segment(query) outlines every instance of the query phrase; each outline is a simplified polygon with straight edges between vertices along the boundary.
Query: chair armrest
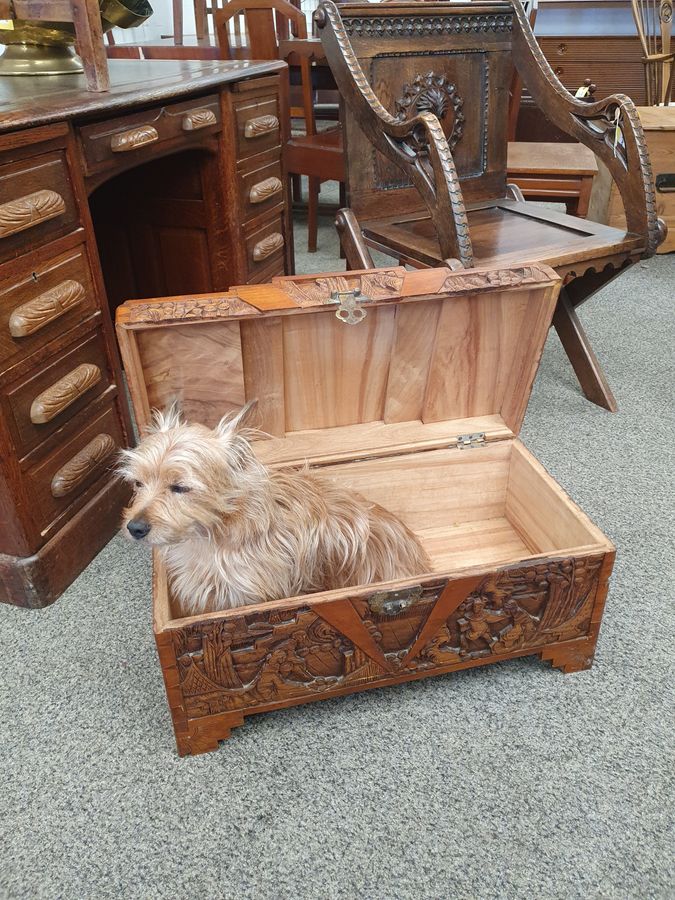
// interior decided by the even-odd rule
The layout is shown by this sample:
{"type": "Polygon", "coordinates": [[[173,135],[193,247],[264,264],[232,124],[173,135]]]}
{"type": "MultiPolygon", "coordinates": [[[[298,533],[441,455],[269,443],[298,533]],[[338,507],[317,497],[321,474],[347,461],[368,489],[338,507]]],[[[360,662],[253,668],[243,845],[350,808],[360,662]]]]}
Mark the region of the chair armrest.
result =
{"type": "Polygon", "coordinates": [[[619,190],[625,210],[628,230],[645,238],[645,255],[652,256],[666,235],[665,224],[657,218],[654,181],[644,134],[635,105],[628,97],[622,94],[614,94],[599,102],[587,103],[575,99],[559,81],[538,45],[520,3],[514,0],[513,9],[515,18],[512,43],[514,62],[535,102],[550,120],[562,130],[592,150],[604,162],[619,190]]]}
{"type": "Polygon", "coordinates": [[[340,94],[363,131],[377,150],[402,169],[416,187],[428,209],[439,240],[442,257],[457,257],[465,267],[473,266],[473,255],[466,212],[459,180],[451,152],[437,117],[429,112],[424,112],[407,121],[401,121],[390,114],[377,99],[354,53],[335,3],[324,0],[313,16],[340,94]]]}

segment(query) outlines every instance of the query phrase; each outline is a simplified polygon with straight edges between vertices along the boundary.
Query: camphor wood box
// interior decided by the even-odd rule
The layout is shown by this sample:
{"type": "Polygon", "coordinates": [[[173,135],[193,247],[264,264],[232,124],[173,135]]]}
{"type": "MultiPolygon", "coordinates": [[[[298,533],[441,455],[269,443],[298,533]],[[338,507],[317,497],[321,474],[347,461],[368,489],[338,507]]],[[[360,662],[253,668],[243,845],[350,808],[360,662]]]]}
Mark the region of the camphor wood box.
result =
{"type": "Polygon", "coordinates": [[[614,553],[611,543],[561,489],[517,437],[558,294],[557,274],[542,264],[502,270],[383,269],[347,274],[274,279],[271,285],[238,287],[225,294],[129,302],[118,310],[117,329],[136,415],[142,427],[153,409],[180,396],[187,418],[213,425],[224,413],[258,397],[261,428],[271,436],[255,442],[258,457],[270,466],[309,464],[396,512],[420,536],[435,569],[410,580],[292,598],[209,615],[176,619],[163,566],[155,559],[154,628],[180,755],[210,750],[248,715],[529,654],[537,655],[569,673],[592,664],[614,553]]]}

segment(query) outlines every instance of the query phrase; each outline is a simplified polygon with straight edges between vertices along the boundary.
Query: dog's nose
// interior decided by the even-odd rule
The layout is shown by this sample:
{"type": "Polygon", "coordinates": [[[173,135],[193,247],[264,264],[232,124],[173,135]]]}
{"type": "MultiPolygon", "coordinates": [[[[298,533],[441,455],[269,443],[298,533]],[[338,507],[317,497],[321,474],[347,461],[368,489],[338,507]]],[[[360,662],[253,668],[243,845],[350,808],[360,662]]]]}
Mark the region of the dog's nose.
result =
{"type": "Polygon", "coordinates": [[[150,524],[144,520],[139,519],[137,520],[132,520],[128,523],[127,528],[131,535],[137,540],[141,539],[147,535],[151,529],[150,524]]]}

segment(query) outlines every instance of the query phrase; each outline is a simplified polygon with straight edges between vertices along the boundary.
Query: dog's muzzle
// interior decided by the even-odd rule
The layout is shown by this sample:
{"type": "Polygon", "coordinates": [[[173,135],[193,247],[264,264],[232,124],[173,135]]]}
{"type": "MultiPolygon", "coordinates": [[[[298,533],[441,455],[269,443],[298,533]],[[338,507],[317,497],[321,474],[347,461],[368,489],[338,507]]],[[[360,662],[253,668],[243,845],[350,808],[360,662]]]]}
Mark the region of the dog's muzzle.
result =
{"type": "Polygon", "coordinates": [[[145,537],[151,531],[151,526],[146,520],[136,519],[130,521],[127,525],[127,529],[134,539],[139,540],[145,537]]]}

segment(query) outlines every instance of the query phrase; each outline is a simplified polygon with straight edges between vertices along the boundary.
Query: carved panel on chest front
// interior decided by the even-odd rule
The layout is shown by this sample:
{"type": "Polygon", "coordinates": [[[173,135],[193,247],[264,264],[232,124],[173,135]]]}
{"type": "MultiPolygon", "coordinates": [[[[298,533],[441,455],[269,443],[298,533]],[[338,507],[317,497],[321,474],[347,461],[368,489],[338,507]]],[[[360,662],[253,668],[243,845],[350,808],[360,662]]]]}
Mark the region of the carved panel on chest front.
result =
{"type": "Polygon", "coordinates": [[[218,622],[196,623],[173,633],[180,685],[188,718],[283,703],[335,692],[367,682],[403,679],[416,672],[460,666],[477,659],[497,658],[562,641],[573,640],[588,633],[603,556],[587,559],[558,559],[507,568],[490,575],[435,582],[424,586],[393,592],[391,602],[380,592],[371,596],[244,614],[218,622]]]}

